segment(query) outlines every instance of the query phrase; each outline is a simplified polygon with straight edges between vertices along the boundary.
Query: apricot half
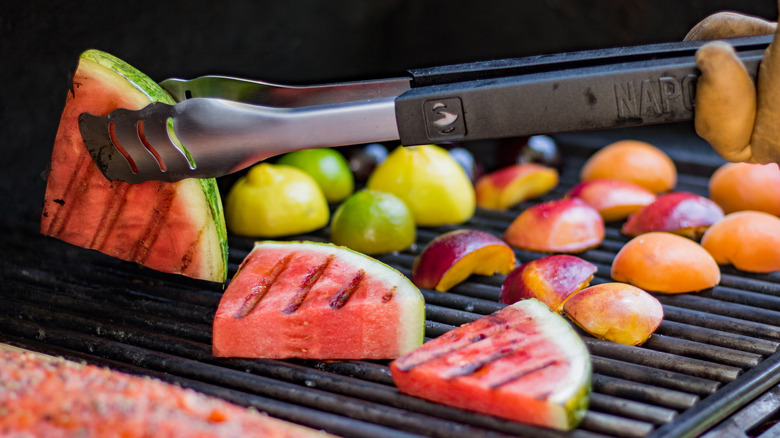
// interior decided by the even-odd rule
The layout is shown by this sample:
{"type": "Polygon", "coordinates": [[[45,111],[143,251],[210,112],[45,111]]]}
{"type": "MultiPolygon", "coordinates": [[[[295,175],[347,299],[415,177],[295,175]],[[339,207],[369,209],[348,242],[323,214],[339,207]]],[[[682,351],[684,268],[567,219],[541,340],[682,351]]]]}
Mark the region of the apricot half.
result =
{"type": "Polygon", "coordinates": [[[616,255],[612,263],[611,276],[615,281],[629,283],[649,291],[668,293],[679,293],[700,291],[717,285],[720,281],[720,269],[711,255],[698,243],[685,237],[667,232],[651,232],[637,236],[625,244],[616,255]]]}
{"type": "Polygon", "coordinates": [[[484,231],[465,229],[460,229],[442,234],[430,241],[416,258],[412,267],[412,279],[415,285],[422,288],[433,289],[444,292],[462,282],[472,274],[484,275],[503,274],[508,274],[514,269],[516,261],[514,252],[504,241],[484,231]]]}
{"type": "Polygon", "coordinates": [[[709,199],[692,193],[684,192],[674,192],[661,195],[652,203],[642,208],[637,212],[629,217],[620,230],[625,234],[633,237],[650,231],[667,231],[697,240],[701,237],[705,230],[714,223],[723,218],[724,214],[722,210],[716,203],[709,199]]]}
{"type": "Polygon", "coordinates": [[[615,282],[596,285],[588,287],[571,296],[563,305],[566,315],[579,326],[589,333],[597,338],[628,345],[641,345],[652,335],[663,320],[663,307],[657,299],[640,288],[628,284],[615,282]]]}
{"type": "Polygon", "coordinates": [[[544,195],[554,188],[558,183],[559,179],[557,169],[533,163],[526,163],[507,166],[482,176],[475,183],[476,203],[478,207],[489,209],[505,210],[523,201],[544,195]]]}
{"type": "Polygon", "coordinates": [[[505,279],[500,292],[499,302],[506,304],[511,304],[524,299],[535,298],[541,301],[556,313],[561,313],[564,301],[572,294],[588,286],[597,270],[596,266],[576,256],[564,254],[558,254],[544,257],[525,263],[512,271],[505,279]]]}
{"type": "Polygon", "coordinates": [[[742,163],[727,163],[716,170],[709,179],[709,197],[723,209],[726,214],[744,210],[763,211],[780,217],[780,166],[776,163],[764,164],[742,163]]]}
{"type": "Polygon", "coordinates": [[[582,167],[580,174],[581,181],[587,181],[595,179],[617,179],[631,182],[647,189],[656,194],[668,191],[675,187],[677,179],[677,171],[674,163],[667,154],[660,149],[648,143],[636,140],[622,140],[605,146],[589,158],[582,167]]]}
{"type": "Polygon", "coordinates": [[[600,245],[604,237],[604,221],[598,212],[592,207],[580,199],[576,198],[568,198],[538,204],[525,210],[516,217],[504,233],[503,238],[512,246],[520,249],[550,253],[577,253],[600,245]]]}
{"type": "Polygon", "coordinates": [[[738,269],[751,272],[764,273],[780,270],[780,218],[764,212],[752,211],[740,211],[728,215],[708,229],[702,238],[701,244],[703,248],[709,252],[717,263],[724,265],[729,263],[738,269]]]}
{"type": "Polygon", "coordinates": [[[650,204],[656,200],[656,195],[645,188],[631,182],[613,179],[594,179],[577,184],[567,193],[568,197],[581,199],[596,209],[606,222],[621,220],[636,212],[645,206],[650,204]]]}

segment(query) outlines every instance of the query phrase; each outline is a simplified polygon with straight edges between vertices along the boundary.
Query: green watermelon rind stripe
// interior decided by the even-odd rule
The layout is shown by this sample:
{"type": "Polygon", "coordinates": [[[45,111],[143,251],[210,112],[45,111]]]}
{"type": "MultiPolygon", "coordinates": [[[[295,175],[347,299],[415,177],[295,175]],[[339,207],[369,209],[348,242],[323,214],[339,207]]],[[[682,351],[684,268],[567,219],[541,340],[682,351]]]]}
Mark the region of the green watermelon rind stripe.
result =
{"type": "MultiPolygon", "coordinates": [[[[81,58],[87,59],[113,71],[124,78],[135,88],[146,96],[152,101],[172,104],[176,103],[173,97],[148,76],[123,60],[105,52],[95,49],[88,49],[81,54],[81,58]]],[[[227,275],[228,249],[227,233],[222,202],[216,179],[212,178],[198,180],[208,202],[212,219],[220,242],[223,272],[223,282],[227,275]]]]}

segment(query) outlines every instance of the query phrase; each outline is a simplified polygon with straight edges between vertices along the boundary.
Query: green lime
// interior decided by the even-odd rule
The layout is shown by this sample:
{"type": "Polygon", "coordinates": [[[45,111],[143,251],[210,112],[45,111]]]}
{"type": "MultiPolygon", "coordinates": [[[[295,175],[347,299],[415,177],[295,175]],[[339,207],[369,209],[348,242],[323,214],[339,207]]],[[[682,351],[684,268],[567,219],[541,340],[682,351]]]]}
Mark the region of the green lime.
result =
{"type": "Polygon", "coordinates": [[[312,177],[322,189],[328,202],[339,202],[354,192],[354,176],[345,157],[339,152],[330,148],[318,148],[316,149],[306,149],[288,153],[279,158],[277,163],[291,166],[301,169],[312,177]]]}
{"type": "Polygon", "coordinates": [[[398,197],[389,193],[371,190],[362,190],[355,193],[348,198],[336,209],[331,222],[331,238],[332,242],[366,254],[379,254],[402,250],[412,245],[416,238],[416,226],[411,212],[405,203],[398,197]]]}
{"type": "Polygon", "coordinates": [[[235,234],[258,237],[277,237],[312,231],[327,226],[330,210],[321,189],[312,177],[295,167],[265,163],[261,163],[254,166],[232,186],[227,196],[225,206],[226,223],[229,230],[235,234]]]}

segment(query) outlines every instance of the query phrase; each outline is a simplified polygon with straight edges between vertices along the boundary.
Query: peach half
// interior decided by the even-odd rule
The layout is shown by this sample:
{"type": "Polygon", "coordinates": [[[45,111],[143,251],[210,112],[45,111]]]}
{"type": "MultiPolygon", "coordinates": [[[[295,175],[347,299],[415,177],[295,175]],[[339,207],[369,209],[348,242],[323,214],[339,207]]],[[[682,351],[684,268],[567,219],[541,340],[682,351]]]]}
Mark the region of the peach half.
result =
{"type": "Polygon", "coordinates": [[[701,237],[708,227],[723,218],[724,214],[721,208],[713,201],[705,197],[686,192],[674,192],[661,195],[652,203],[642,208],[636,213],[631,215],[621,229],[624,234],[634,237],[652,231],[667,231],[697,240],[701,237]]]}
{"type": "Polygon", "coordinates": [[[702,238],[701,244],[703,248],[709,252],[718,264],[724,265],[730,264],[740,270],[758,273],[767,273],[780,270],[780,218],[764,212],[754,211],[741,211],[726,215],[723,219],[709,228],[702,238]]]}
{"type": "Polygon", "coordinates": [[[514,252],[505,242],[489,233],[483,231],[466,229],[460,229],[442,234],[431,240],[413,262],[412,271],[412,279],[415,285],[422,288],[433,289],[444,292],[467,279],[470,275],[475,274],[481,275],[506,274],[510,273],[515,267],[516,260],[514,252]]]}
{"type": "Polygon", "coordinates": [[[615,281],[629,283],[645,290],[666,293],[682,293],[699,291],[713,287],[720,282],[720,270],[714,259],[703,247],[693,240],[668,232],[651,232],[637,236],[625,244],[615,256],[611,269],[611,276],[615,281]]]}
{"type": "Polygon", "coordinates": [[[580,175],[581,182],[596,179],[615,179],[628,181],[643,187],[656,194],[668,191],[675,187],[677,179],[677,171],[674,163],[668,155],[660,149],[646,142],[635,140],[622,140],[607,145],[588,158],[581,170],[580,175]]]}
{"type": "Polygon", "coordinates": [[[563,304],[570,295],[588,286],[597,270],[596,266],[576,256],[565,254],[557,254],[544,257],[525,263],[512,271],[506,278],[500,292],[499,302],[505,304],[511,304],[524,299],[535,298],[541,301],[556,313],[561,313],[563,304]]]}
{"type": "Polygon", "coordinates": [[[631,182],[613,179],[593,179],[576,185],[566,193],[568,197],[581,199],[596,209],[607,222],[612,221],[623,220],[643,207],[650,204],[656,200],[656,195],[645,188],[631,182]]]}
{"type": "Polygon", "coordinates": [[[499,210],[506,210],[523,201],[541,196],[549,192],[558,184],[559,176],[556,169],[539,164],[525,163],[504,167],[480,177],[475,183],[476,203],[478,207],[499,210]]]}
{"type": "Polygon", "coordinates": [[[600,214],[592,207],[580,199],[576,198],[567,198],[538,204],[523,211],[514,219],[505,232],[503,237],[511,246],[521,249],[549,253],[577,253],[600,245],[604,238],[604,222],[600,214]]]}
{"type": "Polygon", "coordinates": [[[653,334],[662,321],[664,314],[662,305],[657,299],[642,289],[625,283],[614,282],[591,286],[584,289],[571,296],[563,305],[566,315],[576,324],[589,333],[597,338],[627,345],[641,345],[653,334]]]}
{"type": "Polygon", "coordinates": [[[776,163],[764,164],[742,163],[727,163],[716,170],[709,179],[709,197],[720,206],[726,214],[746,210],[763,211],[780,217],[780,166],[776,163]]]}

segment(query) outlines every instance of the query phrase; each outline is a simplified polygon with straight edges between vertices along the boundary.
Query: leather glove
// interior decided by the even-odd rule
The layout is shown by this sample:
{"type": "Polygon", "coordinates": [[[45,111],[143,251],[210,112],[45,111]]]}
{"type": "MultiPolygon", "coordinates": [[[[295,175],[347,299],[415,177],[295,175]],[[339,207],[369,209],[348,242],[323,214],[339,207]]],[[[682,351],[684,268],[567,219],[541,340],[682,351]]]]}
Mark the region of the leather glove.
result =
{"type": "Polygon", "coordinates": [[[715,40],[723,38],[774,34],[774,39],[765,51],[759,70],[756,86],[731,45],[723,41],[712,41],[703,45],[696,53],[696,63],[701,72],[697,85],[694,119],[696,133],[707,141],[720,156],[729,161],[763,163],[780,162],[780,39],[778,35],[777,23],[738,13],[722,12],[710,16],[701,21],[686,35],[685,40],[715,40]]]}

